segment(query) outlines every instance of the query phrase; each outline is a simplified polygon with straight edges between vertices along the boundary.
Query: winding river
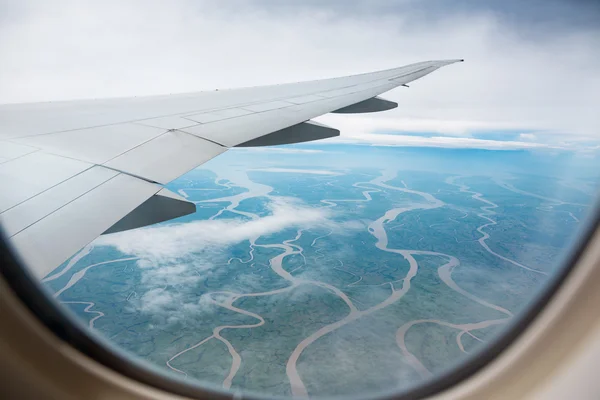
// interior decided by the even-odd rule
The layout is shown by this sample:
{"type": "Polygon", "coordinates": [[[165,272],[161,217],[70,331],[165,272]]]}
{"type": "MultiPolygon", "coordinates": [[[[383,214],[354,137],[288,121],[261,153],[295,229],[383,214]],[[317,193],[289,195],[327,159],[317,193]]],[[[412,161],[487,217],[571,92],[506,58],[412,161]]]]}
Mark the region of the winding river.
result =
{"type": "MultiPolygon", "coordinates": [[[[379,303],[363,310],[356,307],[355,303],[342,289],[322,281],[304,278],[294,275],[295,270],[287,271],[283,266],[286,258],[293,255],[304,257],[304,250],[297,242],[302,236],[306,229],[298,229],[294,238],[285,240],[280,243],[257,244],[258,237],[249,238],[249,259],[244,261],[238,258],[239,263],[246,264],[254,260],[254,248],[278,249],[282,251],[268,261],[272,272],[287,281],[288,285],[274,290],[251,293],[237,293],[226,291],[216,291],[205,294],[211,304],[254,319],[255,323],[216,326],[212,330],[212,334],[171,356],[165,364],[168,368],[187,377],[187,373],[173,365],[179,357],[214,340],[221,342],[228,350],[232,360],[229,370],[222,383],[223,388],[230,388],[243,360],[237,350],[221,333],[226,329],[252,329],[264,325],[266,320],[260,315],[235,306],[236,301],[248,297],[270,296],[290,291],[301,285],[311,285],[325,289],[345,303],[348,309],[344,317],[313,332],[298,343],[289,356],[286,363],[286,372],[293,396],[308,398],[309,394],[298,370],[298,362],[305,350],[322,337],[339,329],[350,323],[398,302],[410,290],[412,280],[418,273],[419,265],[414,256],[421,255],[442,257],[446,262],[437,269],[438,277],[446,286],[467,299],[505,315],[505,317],[459,324],[435,319],[419,319],[406,322],[396,330],[396,344],[408,363],[423,377],[432,375],[418,358],[410,352],[406,344],[406,334],[414,326],[420,324],[436,324],[458,330],[455,343],[462,352],[466,352],[462,340],[464,334],[481,341],[475,334],[477,330],[504,323],[513,316],[509,310],[479,298],[460,287],[452,278],[452,271],[460,265],[460,260],[454,256],[432,251],[396,248],[390,246],[386,226],[403,214],[418,211],[422,212],[446,206],[444,202],[429,193],[410,189],[404,181],[400,181],[402,186],[393,186],[389,182],[397,178],[397,171],[387,170],[367,182],[358,182],[352,185],[361,190],[362,199],[322,199],[323,207],[334,208],[341,202],[371,202],[372,194],[386,190],[397,191],[416,196],[418,200],[408,205],[390,209],[367,226],[368,232],[375,238],[375,247],[381,251],[395,254],[408,262],[408,270],[403,278],[382,284],[390,287],[390,295],[379,303]]],[[[227,203],[209,219],[217,218],[225,212],[235,213],[251,220],[260,219],[259,215],[238,209],[243,200],[259,197],[272,200],[273,187],[252,181],[243,170],[220,174],[215,180],[215,184],[229,188],[235,186],[245,189],[244,193],[207,200],[195,201],[195,203],[227,203]]],[[[482,194],[470,190],[468,186],[456,182],[462,177],[449,177],[445,183],[456,186],[461,193],[471,194],[472,198],[484,203],[478,216],[486,222],[476,229],[481,236],[477,241],[488,253],[517,267],[539,274],[545,273],[498,254],[488,247],[487,240],[491,237],[484,229],[497,224],[493,216],[498,205],[484,198],[482,194]]],[[[57,297],[81,280],[90,268],[121,261],[136,260],[136,256],[93,264],[75,273],[66,284],[54,294],[57,297]]],[[[94,246],[88,246],[79,253],[60,271],[47,277],[45,281],[54,280],[68,272],[79,260],[88,254],[94,246]]],[[[94,302],[68,302],[88,305],[84,312],[97,314],[88,324],[93,328],[95,321],[105,315],[99,311],[92,311],[94,302]]],[[[355,275],[358,279],[349,285],[355,285],[362,281],[362,276],[338,268],[340,271],[355,275]]],[[[310,247],[330,235],[331,231],[314,239],[310,247]]],[[[198,189],[182,189],[178,192],[185,197],[189,197],[188,191],[198,189]]],[[[227,263],[237,259],[232,257],[227,263]]]]}

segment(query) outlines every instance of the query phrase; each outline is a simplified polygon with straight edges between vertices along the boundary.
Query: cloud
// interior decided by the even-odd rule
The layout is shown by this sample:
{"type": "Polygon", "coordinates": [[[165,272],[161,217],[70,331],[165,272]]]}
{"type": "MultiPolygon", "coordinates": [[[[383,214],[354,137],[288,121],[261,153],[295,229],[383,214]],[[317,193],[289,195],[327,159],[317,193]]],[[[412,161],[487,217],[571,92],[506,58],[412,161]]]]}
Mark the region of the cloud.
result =
{"type": "Polygon", "coordinates": [[[148,291],[141,297],[140,302],[139,309],[144,312],[147,312],[152,314],[156,314],[164,312],[166,308],[170,307],[174,302],[174,298],[172,294],[167,291],[163,288],[155,288],[148,291]]]}
{"type": "Polygon", "coordinates": [[[537,136],[534,134],[527,133],[523,133],[519,135],[519,139],[528,141],[532,141],[537,139],[537,136]]]}
{"type": "Polygon", "coordinates": [[[280,147],[266,146],[268,147],[258,147],[238,148],[234,148],[230,150],[237,152],[254,152],[278,153],[285,154],[298,154],[302,155],[311,154],[321,154],[325,152],[325,150],[292,148],[280,147]]]}
{"type": "Polygon", "coordinates": [[[340,175],[340,173],[338,172],[326,170],[310,169],[305,169],[283,168],[257,168],[255,169],[251,169],[251,171],[273,172],[276,173],[295,173],[306,174],[327,175],[340,175]]]}
{"type": "Polygon", "coordinates": [[[153,270],[152,274],[143,274],[141,282],[143,284],[153,286],[165,286],[190,285],[200,281],[200,276],[191,272],[189,266],[184,264],[172,265],[158,265],[153,263],[149,263],[148,260],[141,260],[138,264],[140,267],[153,270]]]}
{"type": "Polygon", "coordinates": [[[493,150],[512,150],[535,149],[561,149],[560,147],[552,146],[546,144],[516,141],[505,141],[455,137],[427,137],[400,135],[372,134],[356,134],[346,136],[345,141],[351,143],[362,143],[377,146],[421,147],[456,148],[482,149],[493,150]]]}
{"type": "Polygon", "coordinates": [[[468,136],[474,133],[490,131],[522,129],[528,126],[523,123],[514,123],[503,121],[491,121],[467,119],[462,120],[454,119],[440,119],[424,118],[380,116],[370,115],[343,115],[329,114],[316,119],[341,130],[341,136],[345,137],[357,134],[370,133],[395,133],[410,132],[459,136],[468,136]]]}
{"type": "Polygon", "coordinates": [[[189,322],[185,320],[191,316],[197,318],[204,313],[214,313],[216,307],[210,297],[206,295],[191,297],[195,300],[189,300],[189,297],[182,293],[167,287],[159,287],[147,290],[141,297],[133,300],[131,305],[139,312],[147,314],[152,318],[154,326],[189,322]]]}
{"type": "MultiPolygon", "coordinates": [[[[331,224],[329,217],[331,212],[324,208],[313,208],[305,205],[296,199],[279,197],[272,197],[273,201],[268,206],[271,215],[248,221],[237,219],[222,219],[194,221],[182,224],[173,224],[139,229],[102,236],[93,243],[97,245],[108,245],[113,246],[123,253],[135,255],[143,259],[141,267],[153,267],[175,262],[198,253],[213,253],[222,251],[227,246],[281,231],[288,228],[297,227],[312,227],[331,224]]],[[[212,268],[208,266],[195,266],[203,270],[212,268]]]]}
{"type": "MultiPolygon", "coordinates": [[[[101,236],[94,242],[94,246],[113,246],[121,252],[139,257],[137,263],[141,276],[137,297],[131,300],[130,306],[139,312],[149,314],[155,326],[176,323],[193,323],[188,320],[190,316],[196,317],[203,313],[213,313],[216,307],[211,299],[203,296],[198,300],[198,284],[211,276],[230,273],[227,257],[232,257],[227,250],[229,246],[248,240],[255,241],[261,236],[266,236],[292,228],[324,229],[343,236],[366,227],[363,221],[335,221],[333,211],[325,207],[311,207],[294,198],[267,196],[271,201],[267,207],[269,215],[252,220],[234,219],[197,220],[191,222],[150,227],[101,236]]],[[[240,285],[250,291],[260,288],[263,283],[249,270],[235,270],[235,278],[230,284],[238,289],[229,289],[225,286],[220,287],[220,291],[239,290],[240,285]]]]}
{"type": "MultiPolygon", "coordinates": [[[[324,208],[316,208],[310,207],[295,199],[280,197],[270,197],[272,200],[268,207],[270,215],[253,220],[231,219],[203,220],[144,228],[102,236],[93,243],[97,246],[113,246],[121,252],[138,256],[140,260],[136,262],[141,274],[139,296],[131,301],[131,306],[137,311],[148,314],[156,325],[179,323],[186,323],[186,318],[192,315],[196,317],[202,313],[212,313],[215,307],[213,301],[203,295],[198,301],[197,288],[199,282],[226,268],[220,260],[226,255],[228,246],[295,227],[314,228],[323,226],[333,229],[338,225],[330,219],[332,210],[324,208]]],[[[238,270],[234,284],[244,283],[252,288],[258,284],[255,277],[238,270]]],[[[337,229],[348,229],[343,223],[337,229]]]]}
{"type": "Polygon", "coordinates": [[[362,143],[383,144],[403,146],[413,146],[494,149],[522,149],[547,148],[582,151],[588,151],[597,145],[598,141],[596,137],[581,135],[569,135],[565,131],[547,130],[535,130],[536,124],[516,123],[505,121],[449,120],[440,119],[402,118],[384,117],[378,118],[368,115],[341,116],[329,114],[316,120],[340,129],[342,133],[340,137],[321,142],[331,144],[339,142],[352,143],[357,142],[362,143]],[[533,132],[518,134],[519,141],[498,140],[502,132],[507,132],[506,137],[515,136],[514,131],[533,128],[533,132]],[[494,134],[494,140],[485,139],[485,134],[494,134]],[[470,138],[474,134],[484,138],[480,139],[470,138]],[[449,136],[444,138],[439,135],[449,136]],[[419,134],[418,138],[413,134],[419,134]]]}
{"type": "MultiPolygon", "coordinates": [[[[600,26],[589,21],[597,21],[598,7],[553,0],[541,6],[524,5],[520,2],[469,2],[469,6],[450,6],[444,1],[427,2],[427,7],[414,0],[376,3],[363,1],[297,2],[249,1],[245,2],[218,2],[189,0],[122,2],[108,0],[101,2],[64,1],[58,4],[41,1],[26,1],[8,5],[0,29],[0,102],[40,101],[79,98],[158,94],[230,87],[251,86],[331,77],[388,68],[426,59],[465,58],[467,62],[444,68],[404,88],[397,89],[384,96],[399,103],[398,109],[371,115],[371,121],[392,118],[424,131],[428,125],[440,134],[465,135],[479,130],[522,129],[539,131],[538,140],[543,143],[545,132],[557,132],[561,139],[570,142],[582,137],[599,141],[600,123],[595,106],[600,100],[600,52],[600,26]]],[[[372,127],[366,126],[362,133],[374,132],[372,127]]]]}
{"type": "Polygon", "coordinates": [[[519,0],[504,0],[500,2],[493,0],[466,0],[450,3],[444,0],[429,0],[425,2],[414,0],[403,0],[374,2],[370,0],[291,0],[284,2],[277,0],[250,0],[247,4],[259,5],[277,15],[284,13],[296,15],[303,13],[309,13],[319,9],[320,14],[331,15],[351,15],[362,18],[371,18],[383,15],[398,14],[410,12],[412,21],[417,25],[427,22],[443,21],[449,15],[460,13],[480,14],[484,13],[493,14],[499,21],[528,36],[540,31],[548,34],[549,38],[577,29],[597,26],[597,22],[600,18],[600,4],[594,1],[579,1],[575,3],[567,0],[529,0],[526,4],[519,0]]]}

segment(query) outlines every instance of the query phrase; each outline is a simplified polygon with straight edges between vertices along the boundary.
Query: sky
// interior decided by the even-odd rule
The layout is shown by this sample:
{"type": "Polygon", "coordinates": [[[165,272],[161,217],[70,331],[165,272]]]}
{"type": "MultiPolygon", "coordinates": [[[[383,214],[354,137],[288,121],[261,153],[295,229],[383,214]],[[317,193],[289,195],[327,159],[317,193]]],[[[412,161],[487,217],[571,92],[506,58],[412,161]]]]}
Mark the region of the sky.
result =
{"type": "Polygon", "coordinates": [[[445,67],[406,87],[396,89],[382,96],[399,103],[398,109],[376,114],[323,116],[318,120],[342,130],[342,141],[373,144],[496,149],[569,149],[597,158],[600,144],[600,51],[600,4],[596,1],[535,0],[526,2],[514,1],[379,0],[291,1],[258,0],[203,1],[189,0],[157,1],[29,1],[15,2],[0,0],[0,103],[8,103],[161,94],[282,83],[338,76],[390,68],[429,59],[464,58],[466,62],[445,67]]]}

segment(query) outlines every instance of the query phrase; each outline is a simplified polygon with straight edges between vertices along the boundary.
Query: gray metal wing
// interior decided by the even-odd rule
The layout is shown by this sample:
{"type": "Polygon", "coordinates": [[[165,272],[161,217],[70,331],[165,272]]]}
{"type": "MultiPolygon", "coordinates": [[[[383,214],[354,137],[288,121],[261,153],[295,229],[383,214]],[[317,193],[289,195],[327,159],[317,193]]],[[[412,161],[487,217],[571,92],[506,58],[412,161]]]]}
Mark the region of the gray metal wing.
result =
{"type": "Polygon", "coordinates": [[[309,119],[331,112],[352,113],[384,111],[398,105],[376,96],[424,76],[443,66],[463,60],[444,60],[423,62],[389,70],[338,78],[279,85],[163,96],[6,105],[0,106],[0,220],[8,239],[37,277],[44,276],[100,234],[136,228],[194,212],[193,204],[163,188],[165,184],[232,147],[241,146],[262,146],[302,142],[337,136],[339,131],[309,119]]]}

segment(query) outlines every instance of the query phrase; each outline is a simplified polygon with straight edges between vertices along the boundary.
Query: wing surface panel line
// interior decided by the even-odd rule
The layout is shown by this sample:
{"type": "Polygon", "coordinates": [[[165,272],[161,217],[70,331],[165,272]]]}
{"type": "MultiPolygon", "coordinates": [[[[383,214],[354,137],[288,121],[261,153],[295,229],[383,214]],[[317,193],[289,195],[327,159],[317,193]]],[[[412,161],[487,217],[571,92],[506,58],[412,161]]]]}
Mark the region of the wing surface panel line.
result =
{"type": "MultiPolygon", "coordinates": [[[[105,161],[101,164],[98,164],[106,167],[106,163],[107,164],[111,161],[143,145],[161,137],[174,130],[166,130],[166,131],[162,133],[144,141],[124,151],[105,161]]],[[[120,172],[127,173],[123,171],[122,171],[118,171],[120,172]]],[[[147,180],[147,179],[136,177],[142,179],[147,180]]]]}
{"type": "MultiPolygon", "coordinates": [[[[177,131],[193,137],[202,139],[217,145],[226,149],[229,149],[230,147],[226,145],[210,139],[205,138],[200,136],[194,135],[190,133],[184,131],[182,130],[176,129],[172,131],[177,131]]],[[[186,128],[181,128],[184,129],[188,129],[186,128]]],[[[240,118],[242,117],[238,117],[236,118],[240,118]]],[[[214,122],[218,122],[220,121],[216,121],[214,122]]],[[[200,124],[198,125],[202,125],[204,124],[200,124]]]]}
{"type": "MultiPolygon", "coordinates": [[[[41,151],[42,150],[38,148],[34,148],[36,149],[32,151],[7,160],[0,162],[0,165],[5,164],[10,162],[21,158],[39,151],[41,151]]],[[[14,143],[7,140],[4,140],[7,142],[14,143]]],[[[31,147],[33,147],[32,145],[31,147]]]]}
{"type": "MultiPolygon", "coordinates": [[[[91,165],[87,168],[61,181],[43,190],[12,206],[8,208],[1,211],[0,216],[6,212],[32,199],[46,192],[51,189],[56,187],[60,185],[77,176],[82,174],[96,166],[95,164],[89,164],[91,165]]],[[[80,160],[72,159],[81,162],[84,162],[80,160]]],[[[59,155],[52,154],[55,156],[59,155]]],[[[69,158],[68,156],[64,158],[69,158]]],[[[50,154],[52,153],[48,153],[46,154],[50,154]]]]}
{"type": "Polygon", "coordinates": [[[152,180],[132,173],[115,168],[105,165],[96,164],[95,166],[105,168],[118,173],[130,176],[134,178],[139,179],[152,184],[161,185],[162,187],[162,184],[158,182],[152,180]]]}
{"type": "MultiPolygon", "coordinates": [[[[113,179],[117,177],[120,174],[115,174],[115,175],[103,181],[92,188],[87,190],[71,200],[65,203],[51,212],[36,220],[36,221],[29,224],[25,227],[21,229],[17,232],[13,233],[10,237],[12,237],[16,235],[34,225],[42,220],[58,211],[73,202],[90,192],[94,190],[113,179]]],[[[30,197],[27,201],[31,199],[30,197]]]]}

